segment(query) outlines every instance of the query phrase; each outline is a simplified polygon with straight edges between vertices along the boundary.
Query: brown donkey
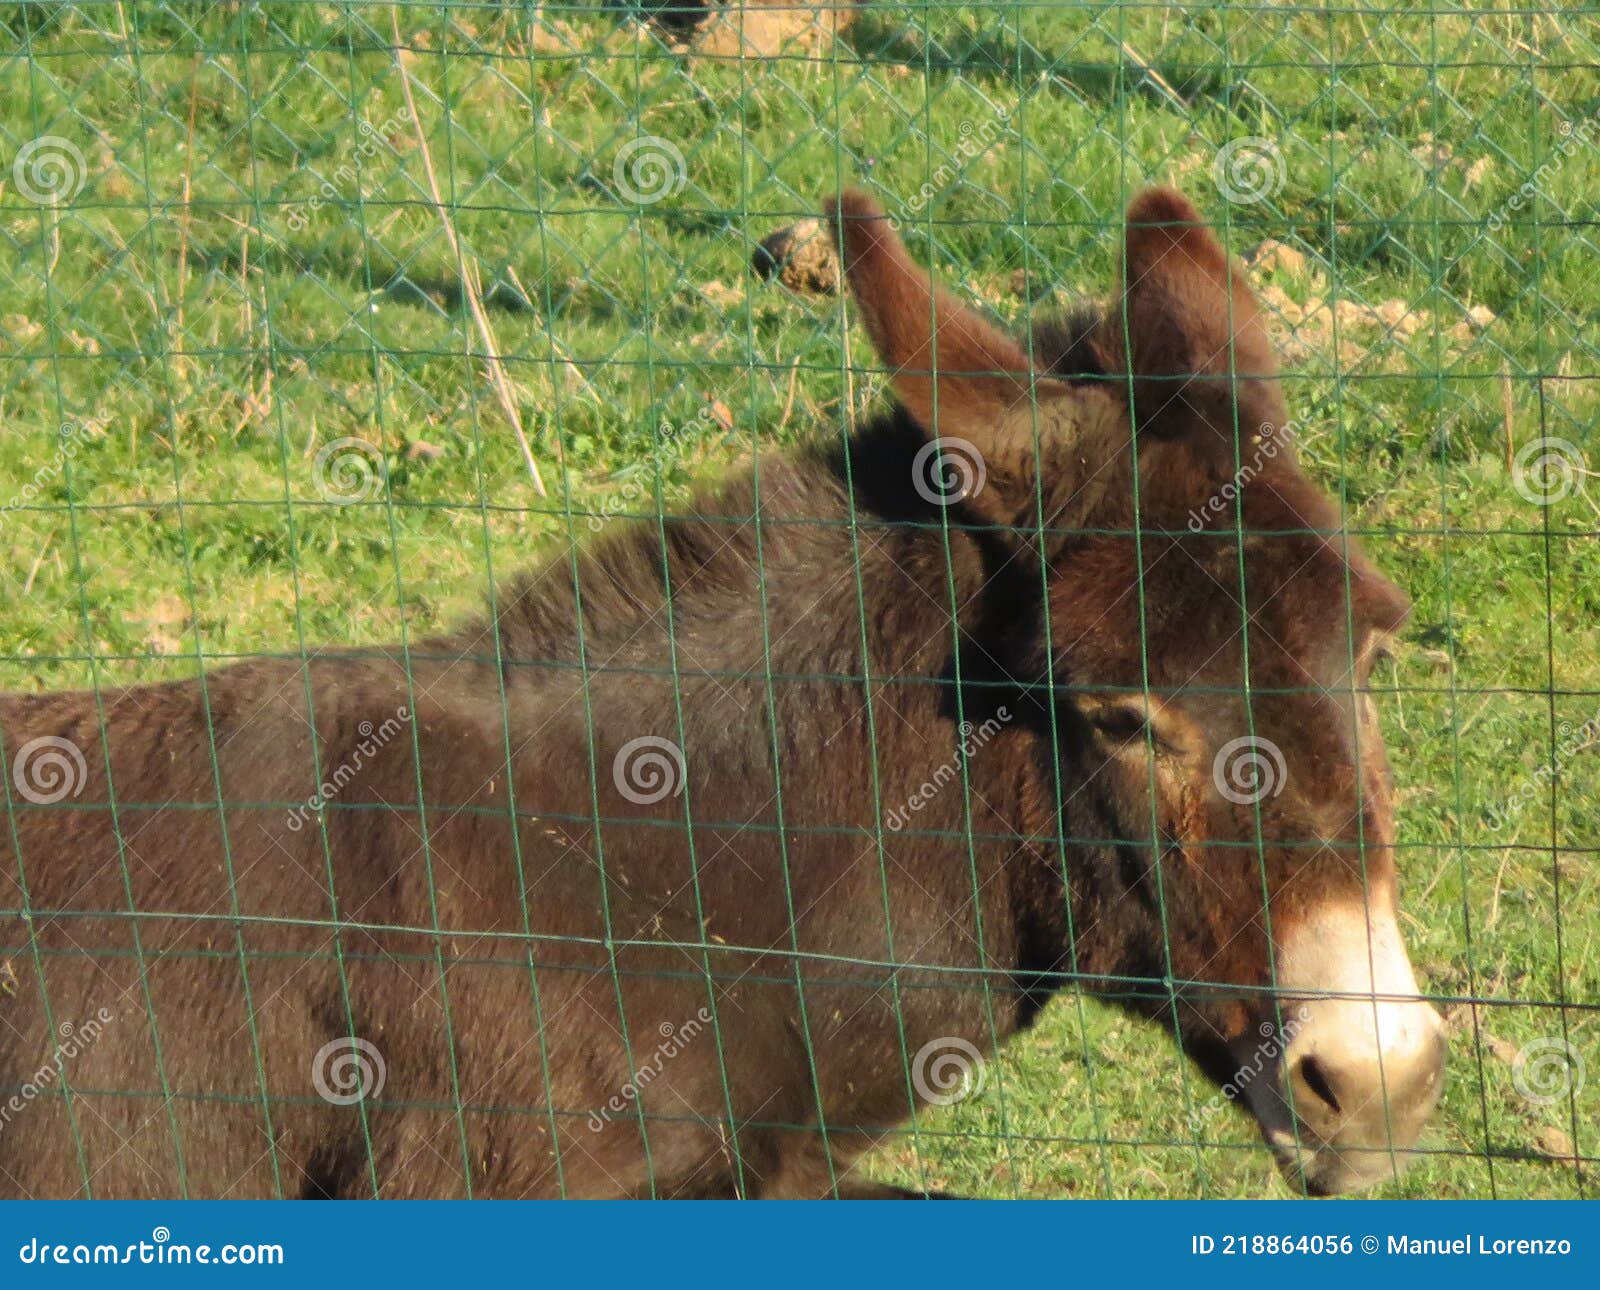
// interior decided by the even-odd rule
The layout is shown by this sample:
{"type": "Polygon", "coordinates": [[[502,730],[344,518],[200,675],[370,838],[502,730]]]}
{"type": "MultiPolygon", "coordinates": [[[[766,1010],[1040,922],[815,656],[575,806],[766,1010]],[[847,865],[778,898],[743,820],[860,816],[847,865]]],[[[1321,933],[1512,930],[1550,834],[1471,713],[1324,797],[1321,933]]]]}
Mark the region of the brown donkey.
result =
{"type": "Polygon", "coordinates": [[[1443,1078],[1442,1025],[1419,993],[1397,930],[1391,787],[1366,669],[1408,612],[1405,598],[1339,533],[1337,512],[1293,464],[1273,357],[1248,286],[1184,197],[1156,189],[1133,202],[1115,307],[1019,345],[930,285],[870,199],[850,193],[835,211],[852,293],[899,403],[843,445],[768,459],[667,522],[621,523],[519,582],[481,622],[411,649],[263,660],[124,693],[9,696],[0,704],[10,807],[0,888],[8,988],[0,1005],[0,1193],[28,1196],[854,1196],[894,1194],[851,1173],[861,1152],[927,1102],[946,1100],[951,1072],[1025,1025],[1063,983],[1176,1019],[1187,1047],[1233,1079],[1297,1188],[1331,1193],[1390,1174],[1419,1137],[1443,1078]]]}

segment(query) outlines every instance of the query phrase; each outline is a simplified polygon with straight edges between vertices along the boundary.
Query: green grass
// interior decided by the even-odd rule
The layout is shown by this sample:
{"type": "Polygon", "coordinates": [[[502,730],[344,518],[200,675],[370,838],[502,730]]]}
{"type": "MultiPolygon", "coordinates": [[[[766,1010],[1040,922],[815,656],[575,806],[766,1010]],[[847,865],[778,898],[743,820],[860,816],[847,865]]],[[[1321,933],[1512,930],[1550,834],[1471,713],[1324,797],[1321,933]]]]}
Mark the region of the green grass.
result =
{"type": "MultiPolygon", "coordinates": [[[[894,208],[936,175],[940,193],[908,220],[908,240],[948,281],[1010,322],[1110,282],[1118,209],[1142,182],[1182,183],[1240,252],[1271,236],[1309,257],[1264,278],[1293,367],[1288,386],[1307,462],[1418,606],[1381,703],[1399,785],[1405,922],[1427,988],[1490,1002],[1456,1010],[1449,1088],[1425,1158],[1395,1191],[1425,1196],[1570,1195],[1593,1189],[1567,1155],[1600,1156],[1600,758],[1592,747],[1561,754],[1554,793],[1536,773],[1600,707],[1600,478],[1552,507],[1533,506],[1514,489],[1504,453],[1546,435],[1571,441],[1600,469],[1600,262],[1594,238],[1600,152],[1559,132],[1600,112],[1600,47],[1579,22],[1493,4],[1477,19],[1401,1],[1356,10],[1147,5],[869,7],[837,46],[769,62],[684,58],[614,9],[411,7],[399,18],[431,156],[455,230],[485,284],[495,337],[550,498],[537,498],[487,376],[390,51],[390,11],[307,4],[0,6],[0,503],[0,687],[26,689],[171,677],[214,659],[321,643],[382,641],[450,622],[567,528],[566,508],[647,510],[744,451],[842,431],[878,389],[838,302],[809,302],[748,278],[751,245],[847,181],[875,185],[894,208]],[[8,174],[16,149],[40,134],[67,138],[85,158],[84,186],[65,205],[30,202],[8,174]],[[1273,138],[1283,156],[1283,188],[1256,205],[1226,203],[1211,178],[1216,148],[1243,134],[1273,138]],[[666,137],[684,156],[683,189],[643,207],[617,195],[617,150],[641,134],[666,137]],[[1531,1040],[1565,1035],[1586,1069],[1576,1096],[1545,1106],[1517,1094],[1510,1059],[1531,1040]],[[377,444],[388,474],[369,505],[331,505],[318,487],[317,452],[345,436],[377,444]],[[1535,199],[1492,233],[1485,223],[1546,162],[1535,199]],[[1539,791],[1506,825],[1491,812],[1530,779],[1539,791]],[[1317,309],[1344,300],[1336,328],[1317,309]]],[[[996,1064],[980,1097],[931,1115],[880,1153],[879,1174],[982,1195],[1286,1195],[1244,1114],[1192,1115],[1213,1094],[1158,1029],[1068,996],[996,1064]]]]}

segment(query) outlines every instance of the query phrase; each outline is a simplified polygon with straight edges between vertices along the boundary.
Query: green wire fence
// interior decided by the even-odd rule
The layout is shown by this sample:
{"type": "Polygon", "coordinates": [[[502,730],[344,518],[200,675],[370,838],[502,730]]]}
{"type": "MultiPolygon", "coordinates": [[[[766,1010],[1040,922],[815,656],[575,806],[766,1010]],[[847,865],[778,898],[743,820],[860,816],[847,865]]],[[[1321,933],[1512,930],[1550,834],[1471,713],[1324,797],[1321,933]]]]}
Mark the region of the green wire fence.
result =
{"type": "MultiPolygon", "coordinates": [[[[936,278],[1016,332],[1114,284],[1123,209],[1147,183],[1182,187],[1248,268],[1280,351],[1300,460],[1416,610],[1373,684],[1396,780],[1402,927],[1423,989],[1444,1014],[1452,1042],[1443,1103],[1396,1195],[1592,1195],[1600,1109],[1600,417],[1600,22],[1587,4],[1067,3],[706,7],[535,3],[142,3],[0,4],[0,690],[119,689],[334,647],[395,646],[412,667],[431,637],[481,612],[517,572],[567,558],[617,519],[667,525],[700,480],[771,465],[796,444],[840,442],[887,388],[812,220],[827,195],[855,185],[876,193],[936,278]]],[[[1249,1117],[1226,1108],[1162,1023],[1143,1023],[1071,986],[975,1080],[875,1148],[865,1172],[908,1187],[990,1195],[1251,1195],[1286,1188],[1249,1117]]],[[[0,1096],[33,1090],[92,1123],[97,1099],[146,1098],[137,1151],[182,1152],[200,1113],[158,1079],[96,1090],[71,1078],[93,1016],[49,1015],[78,1034],[41,1057],[0,1061],[0,1096]]],[[[250,942],[260,912],[218,907],[210,955],[241,973],[257,1066],[273,1061],[251,983],[275,979],[250,942]]],[[[0,912],[0,1015],[47,980],[21,899],[0,912]]],[[[466,1157],[469,1110],[452,1057],[438,1150],[466,1157]]],[[[138,864],[118,832],[125,934],[139,948],[138,864]]],[[[534,1101],[526,1109],[560,1138],[603,1109],[534,1101]]],[[[179,809],[216,812],[228,793],[219,774],[179,809]]],[[[8,841],[31,804],[7,765],[8,841]]],[[[415,967],[444,977],[450,938],[435,936],[415,967]]],[[[772,698],[771,607],[762,602],[763,694],[772,698]]],[[[118,1006],[159,1034],[149,988],[118,1006]]],[[[543,1020],[529,1015],[527,1061],[538,1085],[543,1020]]],[[[614,679],[584,662],[577,685],[601,696],[614,679]]],[[[266,1073],[240,1097],[273,1118],[266,1073]]],[[[672,647],[640,669],[694,670],[672,647]]],[[[336,941],[360,913],[322,910],[336,941]]],[[[693,963],[711,980],[714,920],[693,963]]],[[[67,1169],[93,1195],[95,1169],[80,1155],[67,1169]]],[[[720,1035],[714,992],[695,1030],[720,1035]]],[[[655,1038],[633,1036],[633,1059],[651,1061],[655,1038]]],[[[274,1190],[299,1194],[273,1153],[274,1190]]]]}

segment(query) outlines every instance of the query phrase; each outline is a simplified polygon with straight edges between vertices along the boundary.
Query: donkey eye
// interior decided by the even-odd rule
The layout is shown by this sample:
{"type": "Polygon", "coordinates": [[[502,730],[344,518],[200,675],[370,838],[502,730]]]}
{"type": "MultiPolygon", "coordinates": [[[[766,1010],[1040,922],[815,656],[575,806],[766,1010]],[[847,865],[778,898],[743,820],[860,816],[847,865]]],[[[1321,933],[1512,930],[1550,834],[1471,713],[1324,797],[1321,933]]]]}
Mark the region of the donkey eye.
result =
{"type": "Polygon", "coordinates": [[[1091,719],[1096,728],[1107,737],[1115,741],[1129,741],[1142,738],[1149,727],[1149,723],[1143,714],[1131,705],[1112,704],[1093,714],[1091,719]]]}
{"type": "Polygon", "coordinates": [[[1101,737],[1113,744],[1142,752],[1151,747],[1158,755],[1178,755],[1183,753],[1185,741],[1180,737],[1169,715],[1159,707],[1147,708],[1144,698],[1127,696],[1085,704],[1085,716],[1101,737]]]}
{"type": "Polygon", "coordinates": [[[1374,677],[1380,667],[1391,665],[1395,662],[1396,657],[1390,645],[1385,640],[1374,644],[1361,664],[1359,674],[1359,685],[1364,688],[1371,685],[1374,677]]]}

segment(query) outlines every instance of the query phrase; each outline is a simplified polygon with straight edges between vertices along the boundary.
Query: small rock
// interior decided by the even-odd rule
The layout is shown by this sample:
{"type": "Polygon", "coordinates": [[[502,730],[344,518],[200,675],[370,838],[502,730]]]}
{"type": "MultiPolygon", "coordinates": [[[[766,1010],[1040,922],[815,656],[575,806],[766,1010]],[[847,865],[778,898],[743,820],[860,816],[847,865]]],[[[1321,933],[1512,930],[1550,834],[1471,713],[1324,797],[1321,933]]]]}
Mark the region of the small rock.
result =
{"type": "Polygon", "coordinates": [[[44,325],[22,314],[11,314],[0,318],[0,328],[13,339],[19,342],[31,341],[45,331],[44,325]]]}
{"type": "Polygon", "coordinates": [[[1259,273],[1276,273],[1281,272],[1296,276],[1302,275],[1306,271],[1307,259],[1304,253],[1285,243],[1271,238],[1259,244],[1249,256],[1249,263],[1259,273]]]}
{"type": "Polygon", "coordinates": [[[1387,329],[1402,336],[1409,336],[1415,333],[1422,324],[1423,318],[1413,311],[1406,301],[1396,299],[1382,301],[1375,309],[1376,316],[1387,329]]]}
{"type": "Polygon", "coordinates": [[[146,652],[158,655],[173,655],[182,651],[183,646],[177,635],[188,628],[190,621],[189,606],[183,599],[171,594],[159,597],[136,611],[129,611],[123,615],[125,622],[145,628],[141,643],[146,652]]]}
{"type": "Polygon", "coordinates": [[[701,285],[698,289],[699,293],[707,302],[720,309],[727,309],[735,307],[743,303],[745,298],[744,291],[731,287],[717,280],[713,280],[701,285]]]}
{"type": "Polygon", "coordinates": [[[545,18],[535,26],[532,39],[532,48],[536,53],[555,54],[570,54],[578,51],[582,46],[582,38],[570,24],[545,18]]]}
{"type": "Polygon", "coordinates": [[[431,462],[439,459],[444,453],[444,449],[437,445],[421,440],[413,440],[406,446],[404,454],[406,459],[412,461],[431,462]]]}
{"type": "MultiPolygon", "coordinates": [[[[701,6],[710,17],[691,38],[693,52],[723,59],[769,57],[785,54],[792,56],[814,56],[829,46],[837,35],[851,24],[856,13],[854,4],[796,4],[794,0],[747,0],[735,6],[724,7],[710,4],[701,6]]],[[[673,7],[691,11],[697,6],[681,3],[673,7]]]]}
{"type": "Polygon", "coordinates": [[[1334,316],[1340,328],[1366,327],[1374,324],[1376,316],[1364,305],[1351,299],[1340,299],[1334,306],[1334,316]]]}
{"type": "Polygon", "coordinates": [[[1541,1154],[1554,1159],[1572,1159],[1575,1155],[1574,1147],[1571,1139],[1566,1132],[1555,1126],[1547,1126],[1539,1130],[1534,1139],[1534,1147],[1541,1154]]]}
{"type": "Polygon", "coordinates": [[[1454,160],[1454,153],[1449,144],[1441,141],[1434,141],[1426,134],[1422,136],[1423,142],[1411,149],[1412,154],[1417,161],[1430,169],[1437,169],[1447,165],[1454,160]]]}
{"type": "Polygon", "coordinates": [[[706,402],[706,411],[724,432],[732,432],[735,423],[732,412],[727,405],[708,393],[703,392],[702,396],[706,402]]]}
{"type": "Polygon", "coordinates": [[[781,284],[800,294],[833,295],[839,290],[840,268],[830,231],[820,219],[808,218],[772,233],[758,245],[752,256],[752,271],[763,280],[777,279],[781,284]]]}
{"type": "Polygon", "coordinates": [[[1480,305],[1474,305],[1467,310],[1466,319],[1469,325],[1476,330],[1484,330],[1496,320],[1496,315],[1487,307],[1480,305]]]}
{"type": "Polygon", "coordinates": [[[1301,305],[1275,284],[1268,284],[1259,291],[1260,298],[1272,311],[1287,323],[1295,325],[1303,320],[1305,312],[1301,305]]]}

